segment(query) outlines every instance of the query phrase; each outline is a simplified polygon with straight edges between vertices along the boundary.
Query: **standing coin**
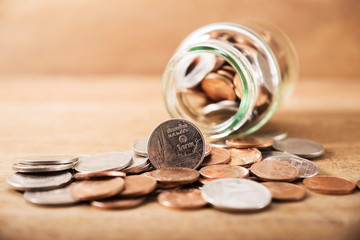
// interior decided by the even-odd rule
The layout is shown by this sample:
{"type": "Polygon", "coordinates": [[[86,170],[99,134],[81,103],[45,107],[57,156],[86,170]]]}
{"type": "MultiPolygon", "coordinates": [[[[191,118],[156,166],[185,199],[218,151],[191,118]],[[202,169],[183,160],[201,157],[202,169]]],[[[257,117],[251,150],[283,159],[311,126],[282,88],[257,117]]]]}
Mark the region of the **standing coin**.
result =
{"type": "Polygon", "coordinates": [[[74,166],[74,163],[59,164],[43,165],[33,165],[18,163],[17,163],[12,166],[13,170],[23,173],[34,173],[49,172],[53,172],[62,171],[70,169],[74,166]]]}
{"type": "Polygon", "coordinates": [[[261,137],[270,138],[274,140],[275,141],[279,141],[284,139],[287,138],[288,135],[287,132],[280,130],[270,130],[266,131],[262,131],[253,133],[249,136],[261,137]]]}
{"type": "Polygon", "coordinates": [[[92,207],[103,209],[123,209],[136,207],[143,203],[145,201],[145,197],[140,197],[136,198],[113,198],[99,201],[92,201],[91,204],[92,207]]]}
{"type": "Polygon", "coordinates": [[[69,155],[65,155],[61,154],[63,155],[41,155],[24,157],[20,159],[20,163],[23,164],[29,164],[33,165],[40,164],[46,165],[55,164],[65,164],[77,162],[78,158],[77,156],[69,155]]]}
{"type": "Polygon", "coordinates": [[[159,124],[152,132],[149,138],[148,147],[148,156],[150,161],[155,168],[172,167],[185,167],[195,169],[202,163],[206,149],[205,141],[202,133],[196,126],[187,120],[179,119],[170,119],[159,124]]]}
{"type": "Polygon", "coordinates": [[[281,155],[272,157],[268,157],[265,161],[272,160],[287,162],[299,169],[299,178],[306,178],[314,176],[318,174],[319,172],[319,167],[314,163],[313,162],[303,158],[301,158],[295,155],[289,154],[285,154],[281,155]]]}
{"type": "Polygon", "coordinates": [[[132,156],[129,150],[128,152],[111,152],[98,154],[88,157],[80,157],[79,160],[76,165],[75,168],[78,172],[95,172],[111,170],[120,170],[125,168],[131,164],[132,162],[132,156]]]}
{"type": "Polygon", "coordinates": [[[343,178],[326,176],[316,176],[308,178],[307,178],[303,180],[303,182],[306,188],[316,193],[325,194],[342,195],[349,194],[353,192],[356,186],[354,182],[347,180],[343,178]]]}
{"type": "Polygon", "coordinates": [[[287,181],[289,182],[294,181],[298,178],[299,174],[299,170],[294,166],[286,162],[278,161],[262,161],[260,162],[254,163],[251,167],[251,172],[258,178],[265,181],[287,181]]]}
{"type": "Polygon", "coordinates": [[[207,178],[213,179],[216,178],[245,178],[249,176],[249,170],[243,167],[230,165],[213,165],[211,166],[207,166],[200,169],[200,173],[202,177],[207,178]]]}
{"type": "Polygon", "coordinates": [[[134,141],[133,146],[133,150],[136,154],[140,156],[147,157],[148,153],[147,149],[148,139],[147,137],[142,137],[144,138],[140,138],[134,141]]]}
{"type": "Polygon", "coordinates": [[[74,199],[71,195],[71,189],[74,185],[75,184],[71,184],[63,188],[53,190],[41,191],[26,191],[24,194],[24,198],[28,201],[35,204],[44,205],[68,205],[77,203],[78,201],[74,199]]]}
{"type": "Polygon", "coordinates": [[[212,147],[211,151],[209,156],[205,158],[201,165],[202,166],[206,166],[218,164],[224,164],[229,162],[230,160],[230,152],[227,150],[222,148],[212,147]]]}
{"type": "Polygon", "coordinates": [[[313,158],[321,156],[324,152],[324,150],[323,146],[316,142],[304,139],[292,138],[288,138],[280,141],[276,141],[273,147],[277,150],[282,151],[288,152],[302,157],[309,158],[313,158]]]}
{"type": "Polygon", "coordinates": [[[270,190],[273,199],[286,201],[299,200],[303,199],[306,195],[306,191],[301,187],[297,185],[291,183],[283,182],[263,182],[262,184],[270,190]]]}
{"type": "Polygon", "coordinates": [[[126,175],[126,173],[118,171],[101,171],[97,172],[87,172],[83,173],[79,172],[74,175],[74,178],[77,180],[82,180],[95,178],[112,177],[125,177],[126,175]]]}
{"type": "Polygon", "coordinates": [[[152,177],[137,175],[132,175],[134,176],[129,176],[125,178],[125,189],[119,194],[120,196],[129,197],[133,197],[140,196],[148,194],[152,192],[156,189],[157,183],[157,181],[152,177]]]}
{"type": "Polygon", "coordinates": [[[193,209],[200,208],[206,205],[207,201],[203,198],[201,194],[201,190],[195,188],[192,188],[188,189],[179,189],[167,190],[160,193],[157,198],[158,202],[162,205],[166,207],[174,208],[179,209],[193,209]]]}
{"type": "Polygon", "coordinates": [[[275,142],[271,139],[270,138],[258,137],[244,136],[246,137],[239,137],[231,138],[226,140],[226,144],[230,146],[230,147],[239,148],[263,148],[272,146],[274,143],[275,142]]]}
{"type": "Polygon", "coordinates": [[[234,178],[223,178],[221,179],[217,179],[207,183],[202,187],[202,195],[204,198],[206,200],[215,207],[220,209],[229,210],[257,210],[267,207],[271,202],[271,193],[266,187],[261,184],[251,180],[246,179],[234,178]]]}
{"type": "Polygon", "coordinates": [[[77,200],[84,201],[102,199],[106,198],[111,197],[121,192],[125,188],[125,183],[124,179],[120,178],[111,178],[113,179],[99,180],[88,180],[82,181],[76,184],[71,190],[72,197],[77,200]]]}
{"type": "Polygon", "coordinates": [[[195,170],[189,168],[175,167],[170,167],[168,168],[162,168],[155,170],[151,172],[151,176],[155,178],[158,181],[162,183],[190,183],[196,181],[199,177],[199,172],[195,170]]]}
{"type": "Polygon", "coordinates": [[[247,149],[232,149],[230,150],[231,156],[231,161],[228,163],[231,165],[235,165],[245,167],[249,167],[254,163],[260,161],[262,157],[261,153],[258,149],[254,148],[251,148],[247,149]]]}
{"type": "Polygon", "coordinates": [[[207,144],[206,145],[206,149],[204,157],[205,156],[206,157],[210,155],[212,149],[211,145],[207,144]]]}
{"type": "Polygon", "coordinates": [[[70,182],[72,178],[72,174],[69,172],[58,172],[54,173],[46,173],[34,175],[30,174],[22,173],[16,173],[11,175],[7,178],[7,182],[13,189],[25,191],[28,190],[46,190],[55,189],[63,186],[70,182]]]}

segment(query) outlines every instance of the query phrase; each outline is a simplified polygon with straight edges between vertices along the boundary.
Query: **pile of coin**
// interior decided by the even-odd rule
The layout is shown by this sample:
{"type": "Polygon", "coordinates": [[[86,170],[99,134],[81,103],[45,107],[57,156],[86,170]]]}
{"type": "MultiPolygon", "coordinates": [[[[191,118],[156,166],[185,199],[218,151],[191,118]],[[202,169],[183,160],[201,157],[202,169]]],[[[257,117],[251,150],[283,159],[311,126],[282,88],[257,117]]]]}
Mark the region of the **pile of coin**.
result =
{"type": "Polygon", "coordinates": [[[320,170],[315,163],[302,157],[314,158],[323,154],[324,150],[320,144],[304,139],[287,138],[287,134],[281,131],[264,132],[245,137],[232,138],[206,144],[200,130],[188,120],[172,119],[159,124],[149,136],[135,140],[132,151],[100,153],[95,155],[79,156],[60,155],[36,156],[21,158],[19,162],[13,165],[13,170],[18,171],[7,178],[8,185],[19,191],[25,191],[24,196],[27,201],[41,205],[65,205],[88,202],[91,207],[102,209],[119,209],[136,207],[145,202],[146,198],[150,201],[156,197],[159,204],[169,208],[182,209],[195,209],[210,205],[220,210],[243,211],[265,209],[273,200],[282,201],[296,201],[304,199],[306,195],[305,189],[298,184],[300,179],[307,190],[323,194],[348,194],[354,191],[356,184],[343,178],[324,176],[316,176],[320,170]]]}

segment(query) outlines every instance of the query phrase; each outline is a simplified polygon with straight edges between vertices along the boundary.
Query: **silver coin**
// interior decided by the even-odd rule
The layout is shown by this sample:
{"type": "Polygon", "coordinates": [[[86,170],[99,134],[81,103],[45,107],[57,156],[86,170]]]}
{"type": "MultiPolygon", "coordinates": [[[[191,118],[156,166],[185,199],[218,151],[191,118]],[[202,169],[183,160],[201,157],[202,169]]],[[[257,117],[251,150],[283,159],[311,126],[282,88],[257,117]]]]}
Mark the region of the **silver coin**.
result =
{"type": "Polygon", "coordinates": [[[287,138],[288,135],[287,132],[279,130],[270,130],[266,131],[262,131],[253,133],[249,136],[263,137],[270,138],[274,140],[275,141],[279,141],[284,139],[287,138]]]}
{"type": "Polygon", "coordinates": [[[262,156],[262,160],[264,160],[270,157],[272,157],[281,155],[285,155],[289,154],[287,152],[275,151],[261,151],[262,156]]]}
{"type": "Polygon", "coordinates": [[[36,174],[16,173],[11,175],[7,178],[7,182],[13,189],[25,191],[28,190],[46,190],[55,189],[67,184],[72,178],[72,174],[69,172],[60,172],[58,173],[50,173],[36,174]]]}
{"type": "Polygon", "coordinates": [[[155,168],[172,167],[185,167],[195,169],[202,163],[206,149],[205,140],[203,135],[199,129],[192,123],[183,119],[170,119],[159,124],[152,132],[149,138],[148,147],[148,156],[150,161],[155,168]]]}
{"type": "Polygon", "coordinates": [[[41,191],[26,191],[24,194],[24,198],[28,201],[35,204],[46,205],[68,205],[77,203],[78,201],[73,198],[71,194],[71,189],[74,184],[71,184],[67,186],[66,187],[53,190],[41,191]]]}
{"type": "Polygon", "coordinates": [[[299,157],[295,155],[284,153],[286,154],[276,156],[268,157],[262,161],[268,161],[275,160],[287,162],[299,169],[299,178],[306,178],[314,176],[318,174],[319,172],[319,168],[316,164],[311,161],[304,158],[299,157]]]}
{"type": "Polygon", "coordinates": [[[220,209],[227,210],[257,210],[262,209],[269,205],[272,197],[270,191],[266,187],[261,184],[251,180],[246,179],[232,178],[223,178],[211,181],[205,184],[201,189],[203,198],[215,207],[220,209]]]}
{"type": "Polygon", "coordinates": [[[143,157],[135,154],[133,154],[132,160],[133,158],[132,164],[131,164],[126,168],[122,170],[123,172],[130,173],[138,173],[144,171],[144,169],[147,169],[149,164],[149,160],[147,157],[143,157]]]}
{"type": "Polygon", "coordinates": [[[227,149],[231,148],[230,146],[225,143],[225,139],[220,139],[222,140],[218,140],[210,143],[208,144],[212,147],[224,148],[227,149]]]}
{"type": "Polygon", "coordinates": [[[22,164],[29,164],[33,165],[40,164],[46,165],[55,164],[60,164],[73,163],[77,161],[78,159],[78,157],[77,156],[69,155],[38,155],[36,156],[30,156],[21,158],[19,162],[22,164]]]}
{"type": "Polygon", "coordinates": [[[80,157],[76,165],[75,166],[75,170],[79,172],[94,172],[110,170],[121,170],[125,168],[131,164],[132,162],[132,156],[131,151],[126,151],[128,152],[112,152],[104,153],[93,155],[89,157],[80,157]]]}
{"type": "Polygon", "coordinates": [[[305,139],[292,138],[288,138],[280,141],[275,141],[273,148],[277,150],[291,153],[302,157],[309,158],[313,158],[321,156],[324,152],[324,149],[322,145],[313,141],[305,139]]]}
{"type": "Polygon", "coordinates": [[[15,163],[12,168],[16,171],[18,172],[27,173],[31,173],[50,172],[54,172],[67,170],[73,168],[74,164],[74,163],[61,164],[41,165],[32,165],[19,163],[15,163]]]}
{"type": "Polygon", "coordinates": [[[148,156],[147,150],[148,138],[146,137],[142,137],[144,138],[140,138],[134,141],[133,146],[133,150],[136,154],[141,156],[146,157],[148,156]]]}

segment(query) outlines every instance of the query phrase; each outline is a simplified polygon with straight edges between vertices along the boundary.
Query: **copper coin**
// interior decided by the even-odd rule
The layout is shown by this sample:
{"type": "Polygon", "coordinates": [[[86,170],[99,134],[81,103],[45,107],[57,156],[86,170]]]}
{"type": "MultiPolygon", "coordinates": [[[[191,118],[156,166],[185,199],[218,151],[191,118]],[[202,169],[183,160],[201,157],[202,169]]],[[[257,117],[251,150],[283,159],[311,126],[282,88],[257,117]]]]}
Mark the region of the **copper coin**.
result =
{"type": "Polygon", "coordinates": [[[159,182],[158,184],[157,182],[157,188],[160,189],[165,189],[176,188],[186,184],[188,184],[183,182],[177,183],[163,183],[159,182]]]}
{"type": "Polygon", "coordinates": [[[273,199],[280,200],[288,201],[295,200],[299,200],[303,199],[306,195],[306,191],[301,187],[297,185],[291,183],[283,182],[263,182],[262,184],[270,190],[273,199]]]}
{"type": "Polygon", "coordinates": [[[263,148],[272,146],[274,143],[274,141],[273,140],[269,138],[260,137],[244,136],[246,137],[241,137],[231,138],[226,140],[226,144],[232,147],[237,148],[263,148]]]}
{"type": "Polygon", "coordinates": [[[202,177],[207,178],[215,179],[220,178],[245,178],[249,176],[249,170],[245,168],[239,166],[227,165],[210,165],[212,166],[207,166],[200,169],[200,173],[202,177]]]}
{"type": "Polygon", "coordinates": [[[230,151],[229,151],[225,149],[216,147],[212,147],[211,151],[209,156],[205,158],[201,166],[207,166],[219,164],[224,164],[229,162],[230,160],[231,154],[230,156],[230,151]]]}
{"type": "Polygon", "coordinates": [[[201,84],[201,87],[206,94],[209,98],[215,101],[228,100],[235,100],[236,98],[232,81],[226,77],[216,73],[210,73],[206,75],[201,84]]]}
{"type": "Polygon", "coordinates": [[[205,157],[209,156],[211,153],[212,147],[208,144],[206,144],[206,146],[205,157]]]}
{"type": "Polygon", "coordinates": [[[286,162],[279,161],[273,160],[275,161],[263,161],[255,163],[251,166],[251,172],[258,178],[265,181],[286,181],[290,182],[295,180],[298,178],[299,174],[299,170],[294,166],[286,162]]]}
{"type": "Polygon", "coordinates": [[[133,175],[125,178],[125,187],[123,191],[119,194],[120,196],[133,197],[145,195],[150,193],[156,189],[157,181],[152,177],[137,175],[133,175]]]}
{"type": "Polygon", "coordinates": [[[233,77],[236,73],[236,72],[234,68],[228,65],[225,65],[221,67],[221,69],[226,71],[229,72],[233,77]]]}
{"type": "Polygon", "coordinates": [[[315,176],[313,177],[307,178],[303,180],[303,182],[306,188],[314,192],[324,194],[342,195],[349,194],[353,192],[356,186],[354,182],[347,180],[343,178],[326,176],[315,176]]]}
{"type": "Polygon", "coordinates": [[[82,181],[76,184],[71,190],[72,197],[77,200],[85,201],[101,199],[111,197],[121,192],[125,188],[125,183],[124,179],[120,178],[111,178],[113,179],[99,180],[88,180],[82,181]]]}
{"type": "Polygon", "coordinates": [[[225,77],[226,77],[231,80],[232,79],[233,79],[232,73],[231,75],[228,71],[221,69],[219,69],[216,73],[225,77]]]}
{"type": "Polygon", "coordinates": [[[105,200],[99,201],[92,201],[90,206],[102,209],[121,209],[137,207],[145,201],[145,197],[139,197],[137,198],[128,198],[120,199],[118,198],[105,200]]]}
{"type": "Polygon", "coordinates": [[[357,183],[357,186],[360,191],[360,179],[357,183]]]}
{"type": "Polygon", "coordinates": [[[157,199],[160,204],[166,207],[174,208],[179,209],[193,209],[200,208],[206,205],[207,201],[203,199],[201,192],[201,190],[195,188],[191,188],[189,189],[176,189],[164,191],[158,195],[157,199]]]}
{"type": "Polygon", "coordinates": [[[230,150],[231,156],[231,161],[228,163],[231,165],[236,165],[244,167],[249,167],[254,163],[260,161],[262,158],[261,152],[258,149],[254,148],[251,148],[247,149],[232,149],[230,150]]]}
{"type": "Polygon", "coordinates": [[[94,178],[109,177],[125,177],[126,175],[126,173],[118,171],[100,171],[98,172],[83,172],[85,173],[79,172],[74,175],[74,178],[77,180],[82,180],[94,178]]]}
{"type": "Polygon", "coordinates": [[[184,183],[188,183],[196,181],[199,177],[199,172],[193,169],[180,167],[169,167],[167,168],[162,168],[155,170],[151,172],[151,176],[155,178],[158,181],[162,183],[179,183],[183,182],[184,183]]]}

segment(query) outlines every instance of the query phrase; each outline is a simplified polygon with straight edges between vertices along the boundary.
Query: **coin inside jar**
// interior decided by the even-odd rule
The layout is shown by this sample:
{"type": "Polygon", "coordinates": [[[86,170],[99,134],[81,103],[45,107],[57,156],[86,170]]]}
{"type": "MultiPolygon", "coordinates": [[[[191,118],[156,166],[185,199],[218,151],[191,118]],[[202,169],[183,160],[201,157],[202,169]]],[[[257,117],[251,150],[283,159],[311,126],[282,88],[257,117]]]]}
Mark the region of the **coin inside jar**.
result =
{"type": "Polygon", "coordinates": [[[97,172],[87,172],[83,173],[79,172],[74,175],[74,178],[78,180],[82,180],[94,178],[111,177],[125,177],[126,175],[126,173],[118,171],[101,171],[97,172]]]}
{"type": "Polygon", "coordinates": [[[287,181],[289,182],[294,181],[298,178],[299,174],[299,170],[294,166],[286,162],[278,161],[263,161],[255,163],[251,166],[251,173],[255,175],[258,178],[265,181],[287,181]]]}
{"type": "Polygon", "coordinates": [[[210,73],[206,75],[206,76],[202,81],[201,83],[201,87],[206,94],[209,98],[215,101],[228,100],[235,100],[236,96],[234,90],[234,86],[231,80],[228,78],[217,73],[210,73]]]}
{"type": "Polygon", "coordinates": [[[145,197],[139,197],[135,198],[109,198],[111,199],[93,201],[91,202],[91,206],[96,208],[103,209],[121,209],[132,208],[136,207],[140,205],[145,201],[145,197]]]}
{"type": "Polygon", "coordinates": [[[152,177],[137,175],[133,175],[125,178],[125,187],[123,191],[119,193],[120,196],[129,197],[133,197],[145,195],[150,193],[156,189],[157,184],[156,180],[152,177]]]}
{"type": "Polygon", "coordinates": [[[307,178],[303,180],[303,182],[306,188],[316,193],[325,194],[342,195],[349,194],[353,192],[356,186],[354,182],[347,180],[343,178],[327,176],[316,176],[308,178],[307,178]]]}
{"type": "Polygon", "coordinates": [[[232,147],[237,148],[263,148],[272,146],[274,143],[275,142],[271,139],[270,138],[258,137],[244,136],[246,137],[239,137],[231,138],[226,140],[226,144],[232,147]]]}
{"type": "Polygon", "coordinates": [[[258,149],[254,148],[249,148],[251,149],[231,149],[230,151],[231,157],[231,161],[228,163],[231,165],[235,165],[245,167],[249,167],[254,163],[260,161],[262,157],[261,153],[258,149]]]}
{"type": "Polygon", "coordinates": [[[263,182],[262,184],[269,189],[272,195],[272,198],[277,200],[288,201],[300,200],[304,198],[305,198],[306,194],[305,190],[299,186],[291,183],[283,182],[263,182]]]}
{"type": "Polygon", "coordinates": [[[155,170],[151,172],[151,176],[155,178],[158,181],[162,183],[188,183],[196,181],[199,177],[199,172],[195,170],[189,168],[175,167],[170,167],[168,168],[162,168],[155,170]]]}
{"type": "Polygon", "coordinates": [[[202,166],[206,166],[218,164],[224,164],[229,162],[230,160],[230,153],[228,150],[221,148],[216,147],[212,147],[211,151],[209,156],[205,158],[201,165],[202,166]]]}
{"type": "Polygon", "coordinates": [[[202,177],[214,179],[215,178],[245,178],[249,176],[249,170],[245,168],[239,166],[227,165],[210,165],[212,166],[207,166],[200,169],[200,173],[202,177]]]}
{"type": "Polygon", "coordinates": [[[125,183],[124,179],[116,177],[111,179],[101,180],[88,180],[82,181],[76,184],[71,190],[72,197],[77,200],[84,201],[94,200],[107,198],[115,195],[121,192],[125,188],[125,183]]]}
{"type": "Polygon", "coordinates": [[[206,205],[207,201],[202,197],[201,190],[195,188],[191,188],[189,189],[179,189],[167,190],[160,193],[157,198],[158,202],[162,205],[166,207],[174,208],[179,209],[193,209],[200,208],[206,205]]]}

